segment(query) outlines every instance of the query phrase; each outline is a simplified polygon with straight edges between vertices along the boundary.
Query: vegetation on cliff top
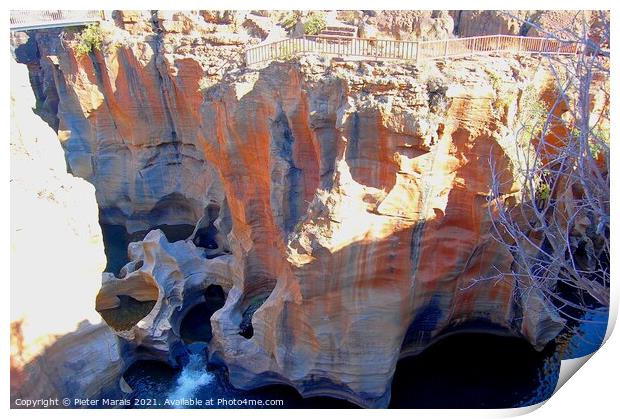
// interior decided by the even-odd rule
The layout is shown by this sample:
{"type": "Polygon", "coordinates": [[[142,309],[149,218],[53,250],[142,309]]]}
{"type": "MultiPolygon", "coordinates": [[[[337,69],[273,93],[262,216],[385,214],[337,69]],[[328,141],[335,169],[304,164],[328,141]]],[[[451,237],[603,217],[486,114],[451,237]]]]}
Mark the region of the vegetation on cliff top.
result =
{"type": "Polygon", "coordinates": [[[312,12],[304,24],[304,33],[307,35],[317,35],[326,28],[326,20],[325,15],[321,12],[312,12]]]}
{"type": "Polygon", "coordinates": [[[98,24],[90,24],[78,34],[76,35],[75,39],[77,43],[74,48],[77,58],[87,55],[96,50],[100,50],[104,40],[103,32],[98,24]]]}

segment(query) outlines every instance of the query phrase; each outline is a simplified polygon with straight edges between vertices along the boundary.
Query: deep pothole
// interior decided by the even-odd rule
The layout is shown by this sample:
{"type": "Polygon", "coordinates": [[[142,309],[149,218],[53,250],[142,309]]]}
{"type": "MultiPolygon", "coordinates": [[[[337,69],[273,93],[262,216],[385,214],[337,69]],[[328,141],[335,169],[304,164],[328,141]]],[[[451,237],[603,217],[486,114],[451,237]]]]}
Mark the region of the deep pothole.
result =
{"type": "Polygon", "coordinates": [[[221,286],[212,284],[205,290],[203,301],[192,307],[186,314],[181,322],[180,331],[180,335],[185,343],[204,342],[210,342],[213,336],[211,324],[210,320],[212,315],[225,305],[226,297],[225,292],[221,286]]]}

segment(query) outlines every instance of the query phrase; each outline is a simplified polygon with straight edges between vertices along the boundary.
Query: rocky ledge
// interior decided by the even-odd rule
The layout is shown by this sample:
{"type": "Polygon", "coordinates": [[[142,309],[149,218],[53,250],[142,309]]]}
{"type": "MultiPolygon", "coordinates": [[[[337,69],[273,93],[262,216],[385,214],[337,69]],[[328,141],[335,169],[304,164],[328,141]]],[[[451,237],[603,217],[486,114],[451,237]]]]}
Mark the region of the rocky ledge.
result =
{"type": "MultiPolygon", "coordinates": [[[[549,72],[530,59],[497,57],[463,59],[419,65],[328,60],[310,56],[249,70],[235,64],[208,83],[200,82],[211,66],[208,43],[193,47],[182,24],[168,27],[152,22],[159,30],[147,36],[116,28],[132,40],[79,58],[57,38],[42,33],[33,38],[39,54],[29,64],[44,118],[57,129],[70,171],[94,184],[102,223],[120,225],[129,232],[153,229],[161,225],[191,225],[195,232],[182,240],[168,240],[164,231],[154,230],[129,246],[127,265],[118,274],[106,273],[96,301],[97,308],[124,343],[122,353],[126,365],[137,359],[157,359],[176,364],[185,351],[182,321],[191,308],[207,301],[209,286],[221,287],[224,304],[210,316],[209,360],[226,365],[233,386],[248,389],[272,383],[288,383],[305,396],[324,395],[343,398],[368,407],[386,407],[390,397],[390,385],[398,358],[418,353],[453,327],[469,323],[488,324],[525,339],[538,349],[554,338],[564,325],[553,309],[534,293],[525,299],[512,277],[495,278],[513,262],[512,255],[493,241],[491,231],[494,210],[488,199],[495,172],[503,199],[519,203],[516,154],[522,146],[515,137],[528,100],[548,98],[549,72]],[[172,52],[173,44],[187,47],[172,52]]],[[[203,35],[215,43],[213,36],[220,22],[203,35]]]]}

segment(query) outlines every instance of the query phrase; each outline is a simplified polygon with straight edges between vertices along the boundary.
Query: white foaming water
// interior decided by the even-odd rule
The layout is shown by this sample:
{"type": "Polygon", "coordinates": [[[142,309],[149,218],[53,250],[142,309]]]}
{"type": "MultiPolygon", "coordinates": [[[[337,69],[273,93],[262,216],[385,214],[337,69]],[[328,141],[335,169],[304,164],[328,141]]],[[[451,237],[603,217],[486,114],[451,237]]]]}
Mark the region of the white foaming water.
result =
{"type": "Polygon", "coordinates": [[[183,369],[177,380],[176,387],[170,393],[168,398],[172,400],[181,400],[193,397],[198,389],[211,383],[214,379],[214,375],[206,370],[206,363],[200,354],[191,354],[189,358],[189,362],[183,369]]]}

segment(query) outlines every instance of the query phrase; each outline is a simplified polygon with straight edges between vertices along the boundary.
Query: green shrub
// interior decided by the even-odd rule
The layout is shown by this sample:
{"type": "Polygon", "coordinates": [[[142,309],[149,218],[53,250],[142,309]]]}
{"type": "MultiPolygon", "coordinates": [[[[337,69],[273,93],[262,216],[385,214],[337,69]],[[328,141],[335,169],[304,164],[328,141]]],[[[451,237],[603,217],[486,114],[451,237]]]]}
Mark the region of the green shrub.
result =
{"type": "Polygon", "coordinates": [[[294,28],[298,20],[298,17],[296,13],[292,12],[289,12],[284,18],[280,24],[285,30],[290,31],[294,28]]]}
{"type": "Polygon", "coordinates": [[[550,186],[546,183],[545,182],[541,182],[537,187],[536,196],[539,200],[543,201],[547,200],[550,196],[551,192],[550,186]]]}
{"type": "Polygon", "coordinates": [[[103,32],[98,24],[90,24],[77,35],[76,38],[77,44],[74,49],[77,57],[81,57],[90,53],[96,50],[100,50],[104,39],[103,32]]]}
{"type": "Polygon", "coordinates": [[[310,15],[304,24],[304,33],[308,35],[317,35],[326,28],[326,19],[324,14],[315,12],[310,15]]]}
{"type": "Polygon", "coordinates": [[[485,70],[489,77],[493,88],[495,92],[499,92],[501,90],[502,86],[502,81],[500,75],[489,69],[485,70]]]}
{"type": "Polygon", "coordinates": [[[492,105],[494,111],[498,117],[501,117],[516,100],[517,96],[516,92],[509,92],[506,88],[506,86],[499,74],[490,69],[485,70],[489,78],[495,94],[495,98],[492,105]]]}

